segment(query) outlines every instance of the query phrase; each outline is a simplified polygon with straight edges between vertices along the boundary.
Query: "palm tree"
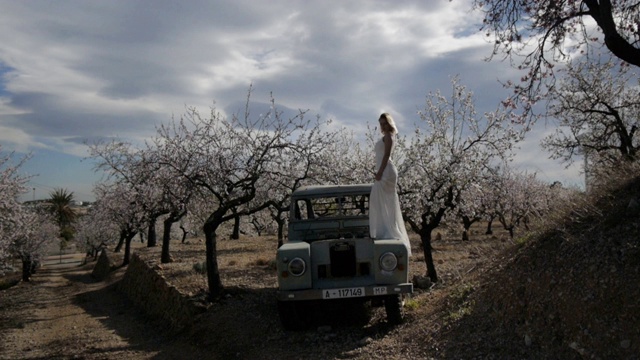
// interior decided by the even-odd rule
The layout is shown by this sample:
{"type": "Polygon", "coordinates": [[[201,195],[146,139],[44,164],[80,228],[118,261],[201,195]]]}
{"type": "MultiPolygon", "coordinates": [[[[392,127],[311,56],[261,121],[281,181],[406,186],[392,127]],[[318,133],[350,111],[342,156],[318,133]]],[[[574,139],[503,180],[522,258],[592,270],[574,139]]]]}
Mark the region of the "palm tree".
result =
{"type": "Polygon", "coordinates": [[[73,236],[73,229],[71,225],[76,220],[77,215],[71,205],[74,200],[74,196],[73,192],[69,192],[65,189],[57,188],[50,194],[49,204],[50,202],[50,211],[53,215],[60,229],[60,236],[69,241],[73,236]]]}

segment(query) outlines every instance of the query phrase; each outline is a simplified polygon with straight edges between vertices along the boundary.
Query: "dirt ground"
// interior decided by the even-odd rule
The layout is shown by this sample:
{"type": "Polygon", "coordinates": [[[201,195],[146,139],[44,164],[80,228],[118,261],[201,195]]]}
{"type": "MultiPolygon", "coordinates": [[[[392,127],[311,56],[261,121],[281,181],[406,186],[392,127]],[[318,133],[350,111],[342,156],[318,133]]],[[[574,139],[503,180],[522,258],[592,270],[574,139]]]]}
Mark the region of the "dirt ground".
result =
{"type": "MultiPolygon", "coordinates": [[[[440,281],[429,289],[417,289],[406,302],[407,321],[400,326],[388,326],[382,308],[362,309],[326,302],[319,312],[316,326],[306,331],[286,332],[280,325],[276,309],[276,275],[272,265],[277,239],[270,237],[244,237],[238,240],[218,239],[218,259],[225,295],[221,301],[207,305],[207,311],[194,318],[192,325],[178,332],[140,313],[115,287],[126,270],[120,267],[107,281],[99,282],[91,278],[92,263],[79,267],[72,264],[46,264],[30,281],[0,291],[0,359],[395,359],[640,359],[640,242],[640,182],[639,178],[612,193],[579,204],[547,229],[512,243],[503,231],[491,236],[484,235],[484,225],[480,224],[471,232],[470,241],[460,241],[461,233],[443,231],[433,239],[433,254],[440,281]]],[[[136,253],[171,284],[196,300],[206,293],[206,277],[194,270],[194,265],[204,262],[204,245],[202,239],[190,239],[187,244],[172,243],[172,264],[159,264],[160,248],[136,248],[136,253]]],[[[412,237],[411,274],[419,276],[426,273],[418,238],[412,237]]]]}
{"type": "Polygon", "coordinates": [[[45,265],[33,277],[31,282],[21,283],[0,293],[0,331],[2,335],[0,346],[0,359],[112,359],[181,358],[181,354],[189,353],[198,354],[198,349],[185,348],[184,344],[174,343],[168,335],[157,329],[153,322],[137,311],[112,285],[122,274],[123,268],[109,282],[97,282],[89,276],[95,262],[80,267],[73,263],[66,266],[45,265]]]}
{"type": "MultiPolygon", "coordinates": [[[[640,346],[640,312],[638,306],[640,271],[640,235],[639,210],[622,214],[611,211],[613,220],[605,220],[602,227],[592,219],[585,221],[572,220],[569,226],[585,228],[592,237],[571,235],[575,231],[566,227],[524,245],[513,244],[504,233],[485,237],[480,226],[471,233],[471,241],[461,241],[455,232],[447,233],[433,242],[435,260],[440,282],[428,289],[416,289],[405,305],[407,320],[399,326],[388,326],[383,308],[364,308],[331,302],[322,303],[314,326],[308,330],[296,332],[284,331],[278,319],[276,300],[276,275],[272,263],[277,239],[269,237],[244,237],[239,240],[218,240],[218,257],[225,295],[221,301],[207,305],[207,311],[195,317],[192,325],[178,332],[139,312],[116,287],[126,268],[117,269],[107,281],[99,282],[89,276],[95,261],[84,266],[51,264],[41,268],[31,281],[0,291],[0,359],[386,359],[572,359],[595,358],[638,359],[640,346]]],[[[172,264],[159,264],[160,248],[136,248],[136,253],[165,278],[168,283],[195,298],[203,297],[206,287],[206,277],[194,270],[194,264],[204,262],[204,243],[192,238],[187,244],[172,244],[172,264]]],[[[413,275],[424,275],[425,267],[418,239],[412,238],[413,255],[410,270],[413,275]]]]}
{"type": "MultiPolygon", "coordinates": [[[[365,309],[357,307],[324,308],[316,327],[307,331],[286,333],[280,325],[276,309],[275,292],[277,281],[271,262],[275,253],[277,239],[268,237],[246,237],[239,240],[219,240],[219,261],[222,279],[227,293],[222,302],[213,305],[188,328],[177,334],[167,329],[157,320],[151,319],[140,313],[114,286],[124,273],[124,268],[119,269],[105,282],[96,282],[90,275],[94,262],[81,266],[70,264],[43,266],[32,280],[0,292],[0,330],[3,340],[0,346],[0,359],[181,359],[186,357],[196,359],[242,359],[309,358],[316,359],[339,358],[422,358],[421,354],[402,354],[403,329],[407,326],[387,327],[383,308],[365,309]]],[[[436,307],[443,294],[491,262],[499,252],[512,244],[501,236],[486,237],[475,234],[482,239],[465,242],[457,240],[434,240],[434,255],[442,282],[429,290],[417,289],[407,306],[409,322],[418,313],[430,312],[429,306],[436,307]]],[[[202,240],[192,239],[185,244],[172,244],[173,263],[162,265],[159,270],[171,284],[196,296],[206,290],[206,278],[193,270],[193,264],[204,261],[204,246],[202,240]]],[[[413,237],[412,275],[424,275],[425,267],[418,239],[413,237]]],[[[159,258],[159,248],[137,248],[136,252],[152,262],[159,258]]]]}

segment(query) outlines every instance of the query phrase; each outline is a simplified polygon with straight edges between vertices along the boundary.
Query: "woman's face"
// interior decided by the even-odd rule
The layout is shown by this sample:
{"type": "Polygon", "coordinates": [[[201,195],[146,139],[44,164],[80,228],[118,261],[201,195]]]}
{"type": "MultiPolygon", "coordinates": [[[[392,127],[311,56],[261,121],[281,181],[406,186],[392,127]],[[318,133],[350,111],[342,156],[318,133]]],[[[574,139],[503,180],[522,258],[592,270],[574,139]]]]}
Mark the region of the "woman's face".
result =
{"type": "Polygon", "coordinates": [[[387,118],[381,117],[379,119],[380,128],[383,133],[385,133],[391,131],[391,127],[388,123],[386,119],[387,118]]]}

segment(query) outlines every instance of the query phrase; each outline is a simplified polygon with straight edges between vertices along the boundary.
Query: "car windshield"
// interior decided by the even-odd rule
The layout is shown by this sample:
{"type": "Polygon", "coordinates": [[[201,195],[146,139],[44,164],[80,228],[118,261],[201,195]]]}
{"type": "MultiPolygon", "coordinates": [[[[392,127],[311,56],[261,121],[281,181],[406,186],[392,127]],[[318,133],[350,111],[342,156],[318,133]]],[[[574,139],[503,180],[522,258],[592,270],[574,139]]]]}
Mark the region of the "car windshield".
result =
{"type": "Polygon", "coordinates": [[[359,195],[351,195],[336,197],[327,197],[301,198],[295,200],[294,209],[294,218],[297,220],[302,220],[322,218],[343,217],[364,217],[368,216],[369,206],[369,194],[363,194],[359,195]]]}

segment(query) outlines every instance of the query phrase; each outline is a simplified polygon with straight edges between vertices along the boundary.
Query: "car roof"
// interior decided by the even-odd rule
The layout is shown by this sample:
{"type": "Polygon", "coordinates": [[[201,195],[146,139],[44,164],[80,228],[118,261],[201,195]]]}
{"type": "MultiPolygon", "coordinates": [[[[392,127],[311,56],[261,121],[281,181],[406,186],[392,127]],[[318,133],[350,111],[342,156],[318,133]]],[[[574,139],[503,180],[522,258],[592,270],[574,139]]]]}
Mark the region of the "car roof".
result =
{"type": "Polygon", "coordinates": [[[292,197],[298,198],[303,197],[332,196],[335,196],[357,194],[369,194],[371,191],[372,184],[350,184],[348,185],[316,185],[304,186],[294,191],[292,197]]]}

